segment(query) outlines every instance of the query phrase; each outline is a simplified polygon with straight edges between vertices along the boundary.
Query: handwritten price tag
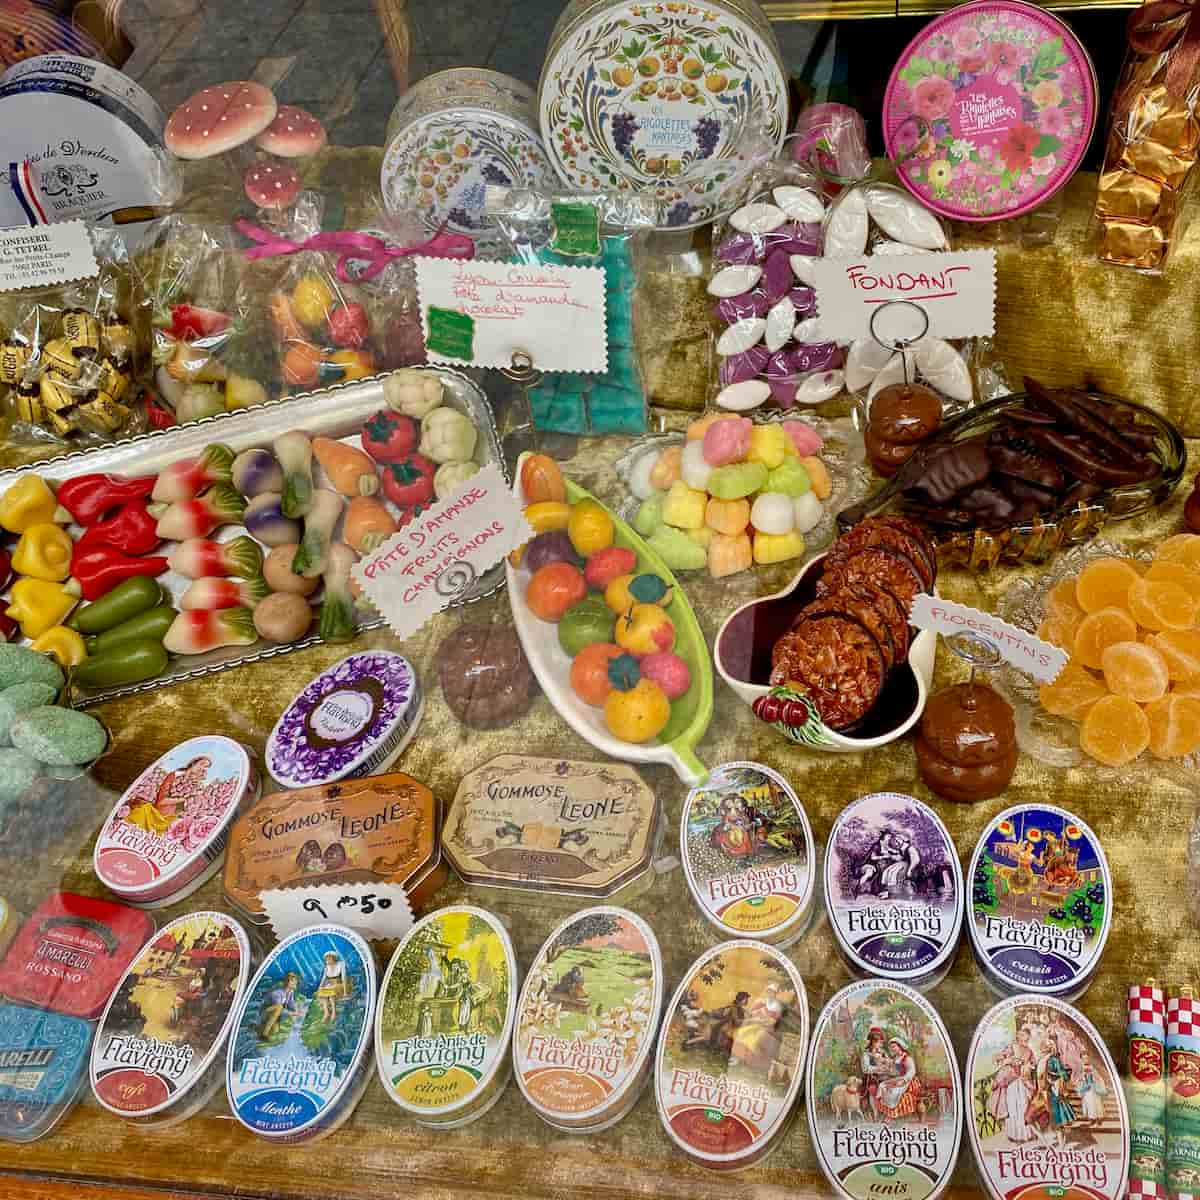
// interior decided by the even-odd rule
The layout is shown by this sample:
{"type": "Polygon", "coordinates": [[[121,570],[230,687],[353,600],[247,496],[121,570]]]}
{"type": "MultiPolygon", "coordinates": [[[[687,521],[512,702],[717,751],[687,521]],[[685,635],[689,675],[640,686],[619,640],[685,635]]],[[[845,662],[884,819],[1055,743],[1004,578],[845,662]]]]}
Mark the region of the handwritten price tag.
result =
{"type": "Polygon", "coordinates": [[[605,273],[600,267],[516,264],[484,261],[461,261],[416,257],[415,263],[423,328],[431,361],[462,365],[466,344],[473,365],[507,369],[516,351],[529,353],[538,369],[550,371],[606,372],[605,273]],[[447,313],[459,313],[470,320],[471,339],[447,340],[447,313]]]}
{"type": "Polygon", "coordinates": [[[262,893],[262,901],[275,934],[281,939],[300,929],[322,924],[346,924],[371,939],[390,939],[402,937],[413,924],[413,913],[407,896],[402,887],[392,884],[353,884],[349,885],[324,885],[267,890],[262,893]]]}
{"type": "Polygon", "coordinates": [[[930,318],[929,334],[943,339],[992,335],[994,331],[995,282],[995,252],[991,249],[944,253],[915,253],[911,255],[817,259],[812,266],[822,333],[832,340],[847,342],[870,336],[870,320],[882,304],[902,300],[918,304],[930,318]]]}

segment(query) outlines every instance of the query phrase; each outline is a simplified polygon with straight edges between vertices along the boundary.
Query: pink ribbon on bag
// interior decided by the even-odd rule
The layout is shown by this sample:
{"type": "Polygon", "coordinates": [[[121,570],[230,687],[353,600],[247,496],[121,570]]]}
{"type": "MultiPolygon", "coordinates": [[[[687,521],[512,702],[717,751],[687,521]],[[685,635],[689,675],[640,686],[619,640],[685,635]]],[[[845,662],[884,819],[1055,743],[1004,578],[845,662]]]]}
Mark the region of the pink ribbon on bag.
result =
{"type": "Polygon", "coordinates": [[[237,230],[258,245],[244,248],[243,253],[248,261],[309,251],[329,252],[338,255],[336,271],[338,279],[344,282],[358,282],[372,278],[384,270],[393,259],[418,255],[466,260],[474,259],[476,245],[468,236],[441,229],[431,239],[405,247],[393,246],[372,235],[359,232],[322,232],[301,242],[293,241],[240,218],[234,223],[237,230]],[[365,264],[353,274],[348,270],[350,262],[365,264]]]}

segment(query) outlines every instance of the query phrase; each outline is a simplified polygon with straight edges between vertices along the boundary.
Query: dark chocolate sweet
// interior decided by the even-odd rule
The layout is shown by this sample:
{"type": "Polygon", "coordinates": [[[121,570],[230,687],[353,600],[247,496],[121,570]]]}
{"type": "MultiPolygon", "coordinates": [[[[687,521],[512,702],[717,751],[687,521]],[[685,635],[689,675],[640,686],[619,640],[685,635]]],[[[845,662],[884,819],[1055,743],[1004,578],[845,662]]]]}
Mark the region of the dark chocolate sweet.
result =
{"type": "Polygon", "coordinates": [[[1006,700],[986,684],[977,681],[950,686],[930,699],[923,714],[916,748],[919,777],[938,795],[949,800],[968,802],[990,798],[1001,793],[1007,786],[1015,769],[1018,754],[1013,710],[1006,700]]]}
{"type": "MultiPolygon", "coordinates": [[[[945,446],[928,455],[922,465],[921,479],[913,486],[937,504],[945,503],[966,490],[975,488],[988,478],[992,466],[987,447],[979,441],[968,441],[945,446]]],[[[966,507],[960,497],[959,505],[966,507]]]]}
{"type": "Polygon", "coordinates": [[[478,623],[465,625],[446,636],[437,652],[438,673],[446,703],[459,721],[471,728],[484,730],[507,727],[524,714],[539,690],[514,628],[497,624],[478,623]]]}

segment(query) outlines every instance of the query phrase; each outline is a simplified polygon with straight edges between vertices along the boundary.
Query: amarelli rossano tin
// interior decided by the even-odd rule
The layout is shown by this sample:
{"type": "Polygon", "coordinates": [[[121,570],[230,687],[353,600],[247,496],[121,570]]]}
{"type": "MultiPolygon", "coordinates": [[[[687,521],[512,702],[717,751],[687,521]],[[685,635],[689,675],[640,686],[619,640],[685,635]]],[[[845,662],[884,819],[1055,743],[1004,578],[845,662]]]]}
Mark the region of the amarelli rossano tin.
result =
{"type": "Polygon", "coordinates": [[[706,782],[689,793],[682,808],[679,839],[689,890],[709,923],[725,937],[750,936],[781,947],[792,944],[806,931],[812,911],[817,862],[810,824],[795,792],[782,776],[770,768],[754,762],[732,762],[714,769],[706,782]]]}
{"type": "Polygon", "coordinates": [[[602,905],[579,912],[559,925],[544,943],[527,975],[519,999],[513,1045],[514,1070],[521,1092],[539,1117],[554,1127],[570,1132],[591,1133],[613,1125],[629,1112],[649,1077],[664,989],[663,968],[657,939],[648,925],[629,910],[602,905]]]}
{"type": "Polygon", "coordinates": [[[1111,876],[1103,850],[1093,831],[1075,815],[1049,805],[1035,804],[1008,808],[990,822],[977,844],[970,863],[971,909],[968,924],[972,947],[986,983],[1001,995],[1025,991],[1073,1000],[1085,991],[1100,960],[1111,924],[1111,876]]]}
{"type": "Polygon", "coordinates": [[[82,1018],[0,1002],[0,1139],[19,1142],[32,1141],[49,1133],[74,1104],[86,1071],[93,1026],[82,1018]]]}
{"type": "Polygon", "coordinates": [[[979,1174],[993,1200],[1039,1200],[1044,1196],[1062,1200],[1116,1200],[1125,1195],[1129,1150],[1129,1122],[1121,1080],[1102,1038],[1088,1020],[1070,1005],[1050,997],[1025,995],[1002,1000],[982,1018],[971,1041],[964,1074],[971,1107],[967,1115],[968,1135],[979,1174]]]}
{"type": "Polygon", "coordinates": [[[844,808],[831,830],[824,866],[825,906],[841,952],[854,974],[904,982],[923,990],[937,985],[952,964],[960,937],[964,909],[962,876],[957,854],[947,829],[934,811],[911,796],[890,792],[865,795],[844,808]]]}
{"type": "Polygon", "coordinates": [[[716,946],[694,963],[677,989],[664,1018],[655,1064],[655,1090],[659,1116],[671,1141],[692,1160],[713,1170],[738,1170],[759,1161],[779,1143],[802,1089],[809,1031],[808,1002],[803,980],[789,959],[763,942],[739,939],[716,946]]]}
{"type": "Polygon", "coordinates": [[[957,1161],[963,1114],[962,1085],[951,1039],[937,1011],[919,992],[901,984],[862,979],[834,994],[815,1023],[806,1076],[808,1122],[816,1155],[830,1184],[843,1200],[872,1200],[881,1194],[915,1200],[934,1200],[948,1184],[957,1161]]]}
{"type": "Polygon", "coordinates": [[[369,945],[354,931],[335,924],[298,931],[281,942],[260,966],[238,1010],[226,1061],[226,1090],[233,1115],[250,1131],[277,1144],[317,1140],[333,1132],[350,1116],[367,1082],[367,1053],[371,1038],[376,982],[375,962],[369,945]]]}
{"type": "Polygon", "coordinates": [[[119,799],[97,839],[93,854],[93,866],[97,877],[124,901],[142,907],[156,907],[181,900],[192,893],[218,870],[225,849],[229,827],[243,802],[253,802],[259,792],[259,774],[245,749],[230,738],[208,734],[179,744],[145,769],[119,799]]]}
{"type": "Polygon", "coordinates": [[[479,908],[463,905],[438,910],[419,921],[398,945],[383,978],[375,1023],[376,1064],[385,1092],[403,1110],[421,1124],[436,1128],[460,1127],[485,1114],[501,1096],[511,1074],[510,1044],[518,989],[517,963],[508,934],[497,918],[479,908]]]}
{"type": "Polygon", "coordinates": [[[113,1113],[142,1124],[164,1125],[178,1123],[199,1110],[221,1085],[225,1046],[250,970],[250,950],[244,929],[223,913],[204,911],[183,916],[169,923],[144,946],[120,982],[101,1019],[92,1051],[90,1074],[92,1090],[99,1103],[113,1113]]]}

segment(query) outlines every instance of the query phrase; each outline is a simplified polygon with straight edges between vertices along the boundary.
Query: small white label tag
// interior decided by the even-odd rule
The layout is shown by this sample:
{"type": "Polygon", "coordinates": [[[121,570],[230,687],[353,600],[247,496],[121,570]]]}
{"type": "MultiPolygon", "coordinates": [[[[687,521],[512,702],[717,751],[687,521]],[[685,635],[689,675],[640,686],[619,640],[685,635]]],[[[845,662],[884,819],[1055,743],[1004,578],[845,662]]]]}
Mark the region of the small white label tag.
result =
{"type": "MultiPolygon", "coordinates": [[[[929,318],[929,335],[944,339],[994,335],[995,318],[995,253],[994,249],[891,256],[815,259],[812,268],[822,335],[830,339],[847,342],[871,336],[870,320],[880,306],[897,300],[919,305],[929,318]]],[[[882,317],[875,330],[881,334],[882,317]]]]}
{"type": "Polygon", "coordinates": [[[516,264],[485,261],[464,261],[415,257],[420,308],[429,361],[462,366],[465,362],[484,367],[509,368],[516,352],[528,353],[538,370],[605,373],[607,366],[604,269],[597,267],[516,264]],[[457,327],[453,315],[462,314],[457,327]]]}
{"type": "Polygon", "coordinates": [[[453,494],[429,508],[354,565],[353,575],[395,634],[403,640],[414,635],[429,619],[464,593],[482,574],[534,535],[521,508],[496,464],[487,465],[460,486],[453,494]]]}
{"type": "Polygon", "coordinates": [[[369,939],[390,939],[402,937],[414,924],[412,909],[404,889],[396,884],[375,884],[315,885],[265,890],[260,897],[276,936],[282,939],[299,930],[322,924],[338,924],[347,925],[369,939]]]}
{"type": "Polygon", "coordinates": [[[924,594],[917,594],[912,604],[910,623],[918,629],[930,629],[943,636],[972,633],[994,644],[1003,660],[1041,683],[1052,683],[1068,659],[1063,650],[995,616],[965,605],[924,594]]]}
{"type": "Polygon", "coordinates": [[[94,276],[100,271],[92,243],[83,220],[73,220],[54,224],[12,228],[0,230],[0,291],[51,286],[94,276]]]}

